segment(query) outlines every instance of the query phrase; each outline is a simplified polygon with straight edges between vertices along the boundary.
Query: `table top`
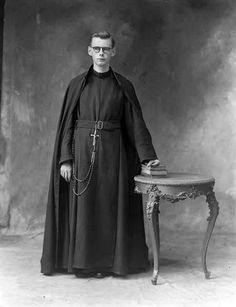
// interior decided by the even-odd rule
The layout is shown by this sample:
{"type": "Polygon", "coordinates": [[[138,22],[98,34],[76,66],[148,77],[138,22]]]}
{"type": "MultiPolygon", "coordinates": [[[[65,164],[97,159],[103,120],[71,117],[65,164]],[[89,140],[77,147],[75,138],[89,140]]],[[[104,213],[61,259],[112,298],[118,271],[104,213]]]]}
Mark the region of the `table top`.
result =
{"type": "Polygon", "coordinates": [[[193,185],[214,183],[215,179],[212,177],[204,176],[204,175],[185,173],[174,173],[169,172],[167,176],[159,177],[161,176],[141,175],[135,176],[134,179],[137,182],[147,184],[168,185],[193,185]]]}

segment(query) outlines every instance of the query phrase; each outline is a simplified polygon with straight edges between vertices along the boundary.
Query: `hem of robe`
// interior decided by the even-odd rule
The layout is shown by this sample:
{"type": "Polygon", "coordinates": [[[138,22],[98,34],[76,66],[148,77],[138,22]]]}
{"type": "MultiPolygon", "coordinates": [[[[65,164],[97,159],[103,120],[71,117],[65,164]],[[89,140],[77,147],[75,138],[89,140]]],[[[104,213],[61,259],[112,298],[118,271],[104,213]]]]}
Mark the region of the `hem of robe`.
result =
{"type": "Polygon", "coordinates": [[[71,269],[69,269],[66,267],[55,268],[52,272],[52,270],[46,271],[45,270],[41,271],[41,273],[46,274],[60,273],[69,274],[75,274],[79,272],[88,273],[95,273],[100,272],[109,273],[113,273],[120,276],[125,276],[128,274],[136,274],[141,273],[146,271],[150,268],[150,264],[148,263],[146,266],[138,267],[131,268],[131,267],[124,271],[124,270],[115,269],[114,267],[106,267],[80,268],[74,267],[71,269]]]}
{"type": "Polygon", "coordinates": [[[133,274],[140,273],[146,271],[150,268],[150,262],[148,259],[142,263],[137,264],[136,266],[131,264],[128,267],[124,268],[116,266],[94,267],[95,266],[91,267],[90,266],[86,267],[78,267],[75,265],[71,266],[73,267],[68,267],[68,265],[64,264],[65,265],[62,264],[57,266],[53,266],[49,263],[45,264],[45,262],[41,268],[41,273],[48,275],[53,275],[51,274],[57,273],[74,274],[81,271],[90,273],[93,272],[104,272],[113,273],[119,275],[124,276],[128,274],[133,274]]]}
{"type": "Polygon", "coordinates": [[[51,264],[53,263],[46,262],[41,260],[41,273],[46,274],[53,274],[55,270],[54,265],[51,264]]]}
{"type": "Polygon", "coordinates": [[[144,267],[130,268],[125,272],[121,270],[117,270],[111,267],[111,268],[106,267],[88,268],[84,269],[76,268],[72,271],[74,272],[68,272],[71,273],[75,273],[79,272],[88,273],[95,273],[99,272],[104,273],[113,273],[120,276],[125,276],[128,274],[134,274],[143,272],[147,271],[150,267],[149,265],[144,267]]]}
{"type": "Polygon", "coordinates": [[[73,266],[72,270],[68,270],[69,273],[75,273],[79,270],[81,270],[84,272],[107,272],[114,273],[120,275],[125,275],[129,274],[136,273],[146,270],[148,267],[149,269],[149,264],[146,264],[146,265],[139,267],[129,267],[126,269],[122,269],[113,267],[90,267],[82,268],[74,266],[73,266]]]}

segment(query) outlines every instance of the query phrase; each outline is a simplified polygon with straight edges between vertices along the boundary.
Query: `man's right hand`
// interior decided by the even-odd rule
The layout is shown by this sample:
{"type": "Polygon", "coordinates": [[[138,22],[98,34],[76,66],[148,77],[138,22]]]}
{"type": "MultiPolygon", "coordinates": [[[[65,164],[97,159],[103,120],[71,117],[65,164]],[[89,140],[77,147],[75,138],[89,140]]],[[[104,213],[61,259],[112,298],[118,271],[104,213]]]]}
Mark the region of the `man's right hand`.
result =
{"type": "Polygon", "coordinates": [[[63,178],[68,182],[71,180],[72,170],[72,163],[70,162],[66,162],[62,164],[60,168],[60,173],[63,178]]]}

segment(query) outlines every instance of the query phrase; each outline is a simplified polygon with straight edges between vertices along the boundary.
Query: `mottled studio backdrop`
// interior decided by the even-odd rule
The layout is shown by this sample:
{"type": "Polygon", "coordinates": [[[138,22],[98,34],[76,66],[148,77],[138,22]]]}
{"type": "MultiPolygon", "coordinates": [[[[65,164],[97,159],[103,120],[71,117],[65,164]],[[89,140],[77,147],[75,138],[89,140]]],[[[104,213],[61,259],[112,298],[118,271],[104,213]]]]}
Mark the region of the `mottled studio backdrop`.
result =
{"type": "MultiPolygon", "coordinates": [[[[116,40],[118,54],[113,63],[113,68],[131,79],[134,84],[142,106],[145,119],[152,135],[154,145],[163,163],[172,171],[195,172],[214,176],[216,180],[215,190],[221,209],[215,232],[236,232],[235,214],[236,188],[236,0],[93,0],[6,0],[5,13],[3,63],[3,92],[1,109],[0,162],[0,225],[3,230],[21,231],[42,229],[44,223],[50,167],[56,127],[59,113],[65,89],[71,78],[87,69],[91,62],[86,53],[88,38],[91,32],[104,29],[111,31],[116,40]]],[[[182,228],[190,231],[205,230],[208,211],[204,197],[193,201],[187,201],[174,205],[161,204],[161,217],[162,231],[182,228]]]]}

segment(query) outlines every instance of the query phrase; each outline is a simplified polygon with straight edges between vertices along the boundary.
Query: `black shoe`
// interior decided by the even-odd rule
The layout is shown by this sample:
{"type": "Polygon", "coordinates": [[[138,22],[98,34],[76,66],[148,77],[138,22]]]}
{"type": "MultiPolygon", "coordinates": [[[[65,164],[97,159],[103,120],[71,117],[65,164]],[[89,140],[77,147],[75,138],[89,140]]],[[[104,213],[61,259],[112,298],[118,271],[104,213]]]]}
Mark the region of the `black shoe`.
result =
{"type": "Polygon", "coordinates": [[[97,273],[96,273],[94,277],[97,278],[102,279],[100,278],[104,278],[109,275],[103,272],[99,272],[97,273]]]}
{"type": "Polygon", "coordinates": [[[124,279],[128,276],[123,274],[112,273],[111,276],[115,278],[120,278],[124,279]]]}
{"type": "Polygon", "coordinates": [[[52,276],[54,274],[52,273],[43,273],[44,276],[52,276]]]}
{"type": "Polygon", "coordinates": [[[87,273],[89,272],[76,272],[75,275],[77,278],[87,278],[95,276],[93,275],[95,274],[91,272],[87,273]]]}

